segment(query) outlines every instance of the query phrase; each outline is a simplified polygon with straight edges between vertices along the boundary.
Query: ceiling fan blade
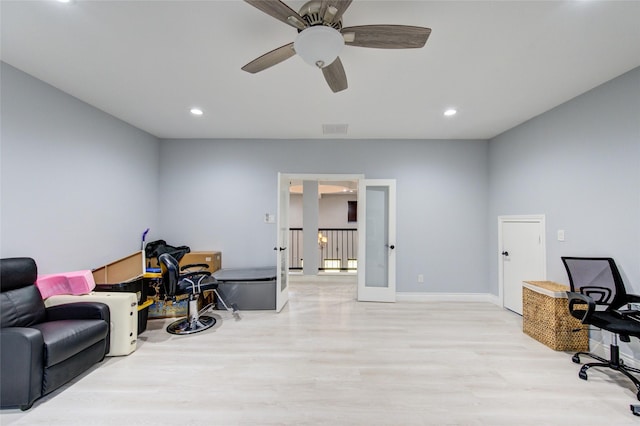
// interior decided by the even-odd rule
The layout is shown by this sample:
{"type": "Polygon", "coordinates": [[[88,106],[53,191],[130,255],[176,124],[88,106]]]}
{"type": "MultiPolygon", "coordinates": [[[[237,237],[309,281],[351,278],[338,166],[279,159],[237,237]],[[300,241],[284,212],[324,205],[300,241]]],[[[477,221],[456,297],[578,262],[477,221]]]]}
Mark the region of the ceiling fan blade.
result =
{"type": "Polygon", "coordinates": [[[336,93],[346,89],[348,87],[346,75],[344,68],[339,57],[335,61],[328,66],[322,68],[323,76],[324,74],[325,79],[333,92],[336,93]]]}
{"type": "Polygon", "coordinates": [[[324,10],[321,6],[321,12],[322,14],[326,13],[326,9],[333,6],[336,10],[335,15],[331,17],[330,21],[328,23],[336,22],[340,20],[344,12],[345,12],[352,2],[352,0],[326,0],[322,2],[322,6],[326,8],[324,10]]]}
{"type": "Polygon", "coordinates": [[[281,1],[277,0],[244,0],[246,2],[267,14],[297,29],[305,29],[308,25],[300,15],[281,1]]]}
{"type": "Polygon", "coordinates": [[[275,65],[295,55],[296,53],[293,46],[293,42],[283,46],[282,46],[267,53],[259,57],[242,67],[242,70],[252,73],[256,73],[275,65]]]}
{"type": "Polygon", "coordinates": [[[352,46],[389,49],[420,48],[424,46],[431,32],[430,28],[400,25],[365,25],[363,26],[358,26],[342,28],[341,32],[345,39],[345,44],[352,46]]]}

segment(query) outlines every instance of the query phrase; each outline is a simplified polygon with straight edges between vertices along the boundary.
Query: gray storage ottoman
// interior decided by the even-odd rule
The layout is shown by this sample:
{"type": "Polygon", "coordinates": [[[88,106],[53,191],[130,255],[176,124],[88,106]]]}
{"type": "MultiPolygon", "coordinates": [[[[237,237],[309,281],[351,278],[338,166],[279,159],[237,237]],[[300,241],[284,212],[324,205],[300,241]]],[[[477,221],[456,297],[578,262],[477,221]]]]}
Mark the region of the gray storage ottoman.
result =
{"type": "MultiPolygon", "coordinates": [[[[272,267],[266,267],[235,269],[222,269],[214,272],[213,276],[219,283],[218,291],[228,306],[235,304],[238,310],[276,310],[276,266],[272,267]]],[[[216,309],[224,309],[223,303],[216,303],[216,309]]]]}

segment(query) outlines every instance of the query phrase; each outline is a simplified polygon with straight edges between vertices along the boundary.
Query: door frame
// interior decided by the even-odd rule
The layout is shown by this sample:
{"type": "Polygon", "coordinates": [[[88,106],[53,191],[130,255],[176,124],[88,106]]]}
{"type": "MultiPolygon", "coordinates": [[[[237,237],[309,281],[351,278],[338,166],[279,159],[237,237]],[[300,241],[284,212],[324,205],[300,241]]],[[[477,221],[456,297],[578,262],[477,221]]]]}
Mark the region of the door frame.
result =
{"type": "Polygon", "coordinates": [[[542,258],[543,268],[546,276],[547,267],[546,260],[546,231],[545,214],[533,214],[531,215],[504,215],[498,216],[498,245],[497,258],[498,268],[499,290],[498,299],[502,308],[504,308],[504,281],[503,258],[502,253],[504,250],[502,243],[503,232],[502,231],[502,225],[506,222],[536,222],[542,227],[540,248],[542,251],[542,258]]]}
{"type": "Polygon", "coordinates": [[[289,256],[288,244],[289,240],[289,216],[290,194],[290,180],[282,174],[278,172],[277,195],[276,226],[276,245],[274,249],[276,252],[276,284],[275,288],[276,312],[281,312],[284,307],[288,302],[289,297],[289,264],[288,260],[289,256]],[[286,199],[282,194],[286,194],[286,199]],[[286,188],[284,187],[286,182],[286,188]]]}

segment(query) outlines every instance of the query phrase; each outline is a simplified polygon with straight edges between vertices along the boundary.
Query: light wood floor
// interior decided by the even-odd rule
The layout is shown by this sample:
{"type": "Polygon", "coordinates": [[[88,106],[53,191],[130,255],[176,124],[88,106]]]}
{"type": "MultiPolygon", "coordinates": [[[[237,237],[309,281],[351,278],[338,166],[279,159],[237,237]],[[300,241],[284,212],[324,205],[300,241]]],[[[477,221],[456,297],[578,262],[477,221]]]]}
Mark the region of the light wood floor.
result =
{"type": "Polygon", "coordinates": [[[128,356],[110,358],[68,386],[37,402],[30,411],[1,410],[1,425],[377,425],[639,425],[640,419],[629,412],[629,403],[637,403],[633,386],[615,373],[591,370],[588,382],[577,378],[579,366],[571,362],[569,354],[554,352],[521,332],[521,317],[488,303],[407,303],[385,304],[356,302],[354,284],[316,283],[291,283],[290,302],[283,312],[243,311],[241,320],[235,322],[229,314],[217,312],[221,320],[214,330],[191,336],[172,336],[164,331],[166,320],[150,320],[147,331],[141,335],[137,351],[128,356]]]}

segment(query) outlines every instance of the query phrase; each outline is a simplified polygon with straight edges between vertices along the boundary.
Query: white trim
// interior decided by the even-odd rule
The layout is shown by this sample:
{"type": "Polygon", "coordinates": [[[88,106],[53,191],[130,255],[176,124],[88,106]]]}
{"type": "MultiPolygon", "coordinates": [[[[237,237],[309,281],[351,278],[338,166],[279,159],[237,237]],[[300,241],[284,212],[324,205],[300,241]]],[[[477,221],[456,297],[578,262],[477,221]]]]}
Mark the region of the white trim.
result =
{"type": "Polygon", "coordinates": [[[291,180],[298,180],[321,181],[351,181],[364,179],[364,174],[328,174],[300,173],[292,173],[282,172],[282,174],[291,180]]]}
{"type": "Polygon", "coordinates": [[[540,223],[542,227],[541,242],[543,252],[543,256],[542,260],[543,264],[544,276],[542,280],[546,280],[547,267],[546,262],[546,223],[544,214],[533,214],[531,215],[502,215],[498,216],[498,249],[497,253],[498,269],[498,298],[499,306],[504,307],[504,279],[503,274],[502,253],[504,250],[502,244],[502,224],[506,222],[536,222],[540,223]]]}
{"type": "Polygon", "coordinates": [[[497,296],[489,293],[435,293],[413,292],[396,292],[396,300],[399,302],[480,302],[491,303],[501,307],[497,296]]]}
{"type": "Polygon", "coordinates": [[[552,298],[562,298],[566,299],[567,297],[566,291],[555,291],[549,290],[539,286],[526,282],[523,282],[523,287],[540,294],[542,294],[552,298]]]}

